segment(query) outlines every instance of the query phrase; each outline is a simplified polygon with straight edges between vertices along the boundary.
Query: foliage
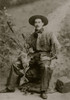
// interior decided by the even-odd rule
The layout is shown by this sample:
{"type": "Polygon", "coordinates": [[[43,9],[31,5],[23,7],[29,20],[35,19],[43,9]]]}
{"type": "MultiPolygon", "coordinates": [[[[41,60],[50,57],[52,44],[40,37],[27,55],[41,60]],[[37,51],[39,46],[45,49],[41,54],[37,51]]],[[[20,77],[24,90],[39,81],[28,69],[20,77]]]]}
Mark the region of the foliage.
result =
{"type": "Polygon", "coordinates": [[[57,76],[57,77],[62,76],[66,76],[70,78],[70,72],[69,74],[70,70],[70,21],[69,23],[70,14],[68,14],[65,18],[63,22],[63,26],[59,33],[59,37],[58,38],[62,46],[61,49],[61,53],[59,59],[59,63],[56,65],[58,66],[55,71],[55,72],[57,76]]]}
{"type": "Polygon", "coordinates": [[[68,57],[70,57],[70,24],[69,20],[70,14],[68,14],[64,20],[63,27],[61,31],[60,30],[59,39],[60,43],[61,41],[62,46],[62,50],[64,54],[68,57]]]}

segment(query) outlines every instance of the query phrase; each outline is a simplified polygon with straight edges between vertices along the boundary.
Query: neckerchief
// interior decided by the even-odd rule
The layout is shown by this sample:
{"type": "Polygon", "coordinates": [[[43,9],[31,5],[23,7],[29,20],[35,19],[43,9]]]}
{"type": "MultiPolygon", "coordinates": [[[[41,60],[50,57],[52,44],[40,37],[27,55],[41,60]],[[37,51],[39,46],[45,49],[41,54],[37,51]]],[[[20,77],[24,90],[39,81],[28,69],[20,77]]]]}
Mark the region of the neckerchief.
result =
{"type": "Polygon", "coordinates": [[[42,34],[44,30],[44,28],[39,29],[41,30],[36,30],[35,28],[34,37],[37,38],[38,36],[38,34],[42,34]]]}

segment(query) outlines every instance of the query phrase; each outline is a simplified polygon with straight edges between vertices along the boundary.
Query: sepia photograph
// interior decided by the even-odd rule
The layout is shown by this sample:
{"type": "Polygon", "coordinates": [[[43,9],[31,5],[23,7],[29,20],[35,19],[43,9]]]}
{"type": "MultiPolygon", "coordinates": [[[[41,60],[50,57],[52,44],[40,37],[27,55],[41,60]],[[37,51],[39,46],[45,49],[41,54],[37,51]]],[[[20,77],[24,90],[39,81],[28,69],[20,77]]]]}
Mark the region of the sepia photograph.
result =
{"type": "Polygon", "coordinates": [[[70,100],[70,0],[0,0],[0,100],[70,100]]]}

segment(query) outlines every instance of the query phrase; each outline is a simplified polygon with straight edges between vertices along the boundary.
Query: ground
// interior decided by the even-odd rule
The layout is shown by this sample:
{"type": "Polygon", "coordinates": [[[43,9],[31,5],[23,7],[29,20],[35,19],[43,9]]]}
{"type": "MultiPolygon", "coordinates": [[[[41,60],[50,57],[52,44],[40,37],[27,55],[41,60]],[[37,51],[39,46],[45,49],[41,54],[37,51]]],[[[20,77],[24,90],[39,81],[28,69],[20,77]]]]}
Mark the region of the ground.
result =
{"type": "MultiPolygon", "coordinates": [[[[22,32],[22,29],[24,33],[27,37],[27,33],[31,33],[29,32],[33,31],[33,27],[28,24],[28,20],[31,15],[36,14],[43,14],[48,17],[49,23],[47,27],[46,26],[47,31],[54,32],[56,36],[57,35],[58,36],[61,32],[61,31],[64,27],[65,21],[68,22],[69,22],[70,14],[69,16],[70,6],[70,1],[68,0],[66,0],[66,3],[65,0],[53,1],[51,5],[50,2],[51,0],[50,1],[48,0],[48,2],[47,4],[47,0],[41,1],[43,0],[39,1],[38,1],[31,4],[23,5],[19,7],[15,7],[10,9],[8,9],[8,11],[12,16],[14,19],[16,26],[16,28],[14,29],[19,30],[21,29],[22,32]]],[[[34,99],[41,100],[41,99],[38,94],[33,94],[35,95],[30,94],[24,95],[19,91],[17,89],[15,93],[1,94],[0,95],[1,100],[13,100],[11,99],[16,100],[14,99],[21,100],[26,99],[26,100],[30,99],[34,99]]],[[[56,69],[55,68],[53,76],[57,76],[56,77],[59,76],[59,75],[59,74],[54,74],[58,72],[58,73],[61,72],[60,75],[61,73],[60,77],[61,76],[65,74],[66,75],[68,75],[70,79],[70,75],[70,74],[68,74],[65,72],[63,73],[62,69],[63,71],[65,68],[69,68],[70,64],[70,62],[69,64],[70,59],[64,55],[60,55],[58,60],[56,64],[58,63],[58,65],[56,69]]],[[[70,93],[61,94],[57,92],[56,93],[48,94],[48,99],[46,100],[70,100],[70,93]]],[[[50,83],[50,87],[53,88],[54,86],[54,79],[55,77],[54,77],[53,77],[50,83]]],[[[0,89],[4,88],[4,85],[0,83],[1,85],[0,84],[0,89]]]]}
{"type": "MultiPolygon", "coordinates": [[[[25,95],[19,91],[14,92],[16,93],[10,93],[0,94],[0,99],[3,100],[41,100],[43,99],[39,97],[39,94],[32,94],[34,95],[30,94],[25,95]]],[[[62,94],[55,92],[57,93],[49,94],[48,95],[48,99],[46,100],[70,100],[70,93],[62,94]]]]}

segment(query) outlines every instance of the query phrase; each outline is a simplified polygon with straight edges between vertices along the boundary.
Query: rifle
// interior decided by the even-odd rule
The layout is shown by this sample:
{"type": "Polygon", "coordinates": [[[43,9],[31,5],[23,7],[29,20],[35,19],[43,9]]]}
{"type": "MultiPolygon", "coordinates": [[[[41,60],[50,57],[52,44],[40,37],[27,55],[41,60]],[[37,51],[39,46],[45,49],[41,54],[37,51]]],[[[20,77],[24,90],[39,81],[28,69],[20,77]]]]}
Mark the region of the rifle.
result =
{"type": "MultiPolygon", "coordinates": [[[[22,46],[19,44],[19,40],[17,38],[18,42],[14,39],[12,38],[11,38],[19,47],[22,51],[23,50],[22,46]]],[[[15,33],[10,24],[11,23],[7,21],[7,24],[12,33],[14,33],[15,35],[15,33]]]]}

